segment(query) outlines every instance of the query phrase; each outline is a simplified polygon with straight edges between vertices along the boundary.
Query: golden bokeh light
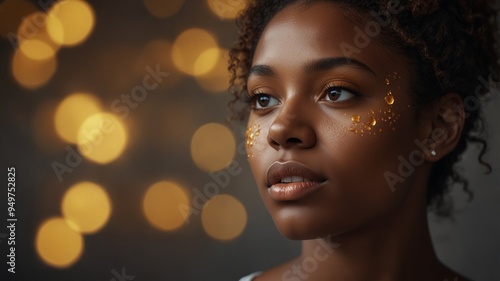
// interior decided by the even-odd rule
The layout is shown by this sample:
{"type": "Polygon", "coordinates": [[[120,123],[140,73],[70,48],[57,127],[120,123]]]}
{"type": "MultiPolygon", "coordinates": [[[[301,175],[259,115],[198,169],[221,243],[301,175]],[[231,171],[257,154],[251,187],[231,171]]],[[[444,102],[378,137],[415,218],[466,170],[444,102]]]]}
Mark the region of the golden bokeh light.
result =
{"type": "Polygon", "coordinates": [[[54,121],[56,131],[61,138],[62,139],[70,143],[77,143],[78,139],[78,131],[83,122],[89,117],[97,113],[101,112],[102,108],[99,98],[89,93],[75,93],[66,97],[59,105],[56,111],[54,121]]]}
{"type": "Polygon", "coordinates": [[[81,182],[74,185],[67,190],[62,201],[62,212],[64,217],[70,224],[78,232],[85,234],[95,233],[107,223],[111,213],[111,202],[107,193],[103,187],[91,182],[81,182]]]}
{"type": "Polygon", "coordinates": [[[195,76],[205,75],[206,74],[212,71],[217,65],[217,63],[222,55],[219,49],[220,48],[212,48],[207,50],[206,50],[200,54],[196,60],[194,66],[194,72],[195,76]]]}
{"type": "Polygon", "coordinates": [[[51,266],[61,268],[69,267],[77,261],[81,255],[84,247],[83,236],[70,227],[66,220],[59,218],[51,218],[42,223],[42,224],[38,230],[35,241],[37,253],[45,263],[51,266]]]}
{"type": "Polygon", "coordinates": [[[60,48],[60,44],[54,42],[48,34],[46,28],[47,14],[40,12],[36,12],[25,17],[19,27],[17,32],[19,48],[28,58],[35,60],[45,60],[54,56],[60,48]]]}
{"type": "Polygon", "coordinates": [[[237,17],[239,12],[244,9],[247,3],[247,0],[205,0],[213,13],[217,16],[222,19],[233,19],[237,17]]]}
{"type": "Polygon", "coordinates": [[[228,69],[228,50],[219,50],[220,55],[218,55],[218,59],[214,68],[209,72],[203,75],[196,76],[196,80],[199,85],[204,89],[212,93],[221,93],[227,91],[229,84],[229,78],[230,80],[228,69]]]}
{"type": "Polygon", "coordinates": [[[19,47],[22,52],[28,57],[35,60],[42,60],[47,59],[55,55],[55,50],[48,44],[40,40],[35,39],[31,39],[23,42],[19,47]]]}
{"type": "Polygon", "coordinates": [[[44,85],[51,79],[55,72],[57,68],[57,61],[55,56],[49,58],[45,60],[34,60],[28,57],[21,51],[17,50],[14,55],[12,62],[12,73],[17,83],[24,87],[28,89],[35,89],[40,87],[44,85]]]}
{"type": "Polygon", "coordinates": [[[180,10],[183,5],[185,1],[186,0],[171,0],[167,1],[163,0],[143,0],[145,6],[150,13],[154,16],[160,18],[166,18],[170,17],[174,15],[180,10]]]}
{"type": "Polygon", "coordinates": [[[162,181],[154,184],[147,191],[143,200],[143,211],[148,222],[153,226],[161,230],[171,231],[180,228],[187,220],[190,214],[190,206],[189,197],[185,189],[175,183],[166,181],[162,181]]]}
{"type": "Polygon", "coordinates": [[[2,19],[2,24],[0,24],[0,36],[7,39],[12,42],[16,39],[17,35],[16,32],[24,17],[28,16],[28,15],[37,11],[37,8],[31,3],[25,0],[4,0],[0,5],[0,19],[2,19]]]}
{"type": "Polygon", "coordinates": [[[48,13],[47,24],[47,30],[49,35],[53,41],[66,46],[74,46],[79,44],[86,40],[93,30],[95,23],[95,15],[92,7],[87,2],[79,0],[64,0],[56,2],[48,13]]]}
{"type": "Polygon", "coordinates": [[[199,168],[205,171],[212,172],[220,170],[226,167],[232,160],[234,156],[236,146],[234,137],[231,131],[226,127],[220,124],[214,123],[208,123],[197,129],[191,140],[191,155],[194,162],[199,168]]]}
{"type": "Polygon", "coordinates": [[[89,117],[83,122],[78,131],[78,139],[77,143],[80,153],[86,158],[94,162],[101,164],[106,164],[115,160],[122,154],[128,141],[128,133],[123,123],[115,115],[108,113],[98,113],[89,117]]]}
{"type": "Polygon", "coordinates": [[[224,195],[218,195],[209,200],[202,209],[202,225],[207,234],[211,237],[218,240],[230,240],[239,236],[245,228],[247,221],[247,214],[244,206],[239,200],[230,195],[222,194],[224,195]]]}
{"type": "Polygon", "coordinates": [[[212,70],[215,66],[218,59],[218,52],[206,53],[207,51],[218,48],[218,44],[214,36],[204,29],[192,28],[181,33],[174,42],[172,49],[172,58],[175,66],[181,71],[189,75],[197,76],[198,75],[202,75],[212,70]],[[212,55],[217,55],[214,57],[209,57],[212,55]]]}

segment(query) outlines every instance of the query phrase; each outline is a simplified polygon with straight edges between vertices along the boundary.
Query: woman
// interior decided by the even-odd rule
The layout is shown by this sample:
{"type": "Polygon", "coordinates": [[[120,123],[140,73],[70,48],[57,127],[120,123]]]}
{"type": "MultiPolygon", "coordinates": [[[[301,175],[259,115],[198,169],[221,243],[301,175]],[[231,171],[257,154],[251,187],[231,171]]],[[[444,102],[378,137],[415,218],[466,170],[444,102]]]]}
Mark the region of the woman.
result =
{"type": "Polygon", "coordinates": [[[450,205],[445,199],[450,182],[464,182],[464,191],[470,193],[465,180],[453,170],[453,166],[469,143],[479,143],[483,149],[477,159],[489,169],[482,159],[487,144],[481,137],[482,123],[479,99],[490,91],[478,79],[497,81],[499,65],[496,50],[496,15],[489,1],[297,1],[259,0],[251,1],[239,20],[240,32],[237,43],[231,52],[230,65],[234,109],[238,101],[246,101],[249,105],[237,113],[237,117],[248,118],[247,147],[249,162],[262,198],[280,232],[289,239],[303,240],[302,255],[288,262],[261,273],[252,274],[241,280],[437,280],[468,280],[440,262],[434,251],[428,228],[427,215],[428,208],[443,216],[450,216],[450,205]]]}

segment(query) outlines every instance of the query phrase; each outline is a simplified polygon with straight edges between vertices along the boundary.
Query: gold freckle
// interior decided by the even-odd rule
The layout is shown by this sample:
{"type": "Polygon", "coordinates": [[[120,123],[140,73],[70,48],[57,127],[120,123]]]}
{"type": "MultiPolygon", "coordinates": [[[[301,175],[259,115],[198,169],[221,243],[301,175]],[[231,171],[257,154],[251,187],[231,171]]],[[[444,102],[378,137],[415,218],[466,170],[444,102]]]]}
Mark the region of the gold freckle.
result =
{"type": "Polygon", "coordinates": [[[250,148],[252,145],[253,147],[253,142],[251,140],[249,143],[250,148]]]}
{"type": "Polygon", "coordinates": [[[260,130],[259,130],[254,134],[257,136],[261,135],[260,134],[260,130]]]}
{"type": "Polygon", "coordinates": [[[390,82],[388,78],[385,79],[386,85],[388,85],[389,87],[390,83],[390,82]]]}
{"type": "Polygon", "coordinates": [[[391,111],[390,107],[387,111],[388,112],[390,113],[391,111]]]}
{"type": "Polygon", "coordinates": [[[371,127],[367,126],[365,126],[365,129],[368,131],[372,130],[371,129],[371,127]]]}
{"type": "Polygon", "coordinates": [[[387,104],[389,105],[393,105],[395,101],[394,97],[393,97],[392,93],[388,92],[390,93],[384,98],[387,104]]]}
{"type": "Polygon", "coordinates": [[[358,130],[356,128],[354,132],[357,134],[358,134],[358,130]]]}
{"type": "Polygon", "coordinates": [[[353,115],[351,118],[352,122],[359,123],[360,121],[360,117],[361,119],[360,115],[353,115]]]}
{"type": "Polygon", "coordinates": [[[383,131],[380,127],[379,132],[380,133],[383,131]]]}
{"type": "Polygon", "coordinates": [[[252,153],[248,153],[247,155],[247,159],[248,157],[249,159],[254,157],[252,153]]]}
{"type": "Polygon", "coordinates": [[[354,132],[357,130],[353,127],[351,127],[350,126],[349,131],[354,132]]]}
{"type": "Polygon", "coordinates": [[[375,126],[377,123],[377,121],[374,117],[370,117],[368,124],[371,126],[375,126]]]}
{"type": "Polygon", "coordinates": [[[371,114],[375,114],[376,113],[372,110],[371,109],[371,114]]]}

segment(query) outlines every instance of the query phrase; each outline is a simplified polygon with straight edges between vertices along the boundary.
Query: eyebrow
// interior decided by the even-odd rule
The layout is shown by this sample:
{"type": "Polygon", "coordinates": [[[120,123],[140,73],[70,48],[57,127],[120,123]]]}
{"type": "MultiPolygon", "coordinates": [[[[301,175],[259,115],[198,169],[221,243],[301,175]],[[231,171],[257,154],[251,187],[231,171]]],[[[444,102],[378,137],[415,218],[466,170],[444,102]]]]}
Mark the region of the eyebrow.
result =
{"type": "Polygon", "coordinates": [[[266,65],[254,65],[256,66],[252,66],[249,72],[249,76],[253,75],[260,76],[268,77],[272,77],[276,76],[276,74],[270,66],[266,65]]]}
{"type": "MultiPolygon", "coordinates": [[[[370,68],[365,64],[357,60],[352,58],[342,57],[336,57],[332,58],[324,58],[315,60],[308,62],[304,65],[304,70],[307,72],[319,72],[323,71],[330,70],[343,66],[353,66],[365,71],[377,77],[376,73],[370,68]]],[[[267,65],[256,65],[252,66],[249,72],[249,76],[254,75],[258,76],[271,77],[277,76],[273,69],[267,65]]]]}
{"type": "Polygon", "coordinates": [[[370,73],[375,76],[377,76],[375,72],[365,64],[357,60],[352,58],[342,57],[337,57],[333,58],[325,58],[311,61],[305,64],[305,68],[306,72],[317,72],[329,70],[337,68],[343,66],[353,66],[366,71],[370,73]]]}

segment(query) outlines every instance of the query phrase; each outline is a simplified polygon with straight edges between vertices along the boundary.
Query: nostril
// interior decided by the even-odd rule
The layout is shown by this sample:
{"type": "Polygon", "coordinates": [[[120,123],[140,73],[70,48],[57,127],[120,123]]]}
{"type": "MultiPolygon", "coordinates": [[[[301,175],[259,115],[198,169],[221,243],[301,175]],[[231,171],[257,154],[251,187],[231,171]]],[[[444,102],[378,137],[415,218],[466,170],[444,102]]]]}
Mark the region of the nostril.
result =
{"type": "Polygon", "coordinates": [[[274,146],[279,146],[279,143],[277,141],[273,140],[271,140],[271,145],[274,146]]]}
{"type": "Polygon", "coordinates": [[[297,138],[296,138],[291,138],[287,139],[288,144],[289,143],[291,143],[298,144],[303,142],[299,139],[297,138]]]}

